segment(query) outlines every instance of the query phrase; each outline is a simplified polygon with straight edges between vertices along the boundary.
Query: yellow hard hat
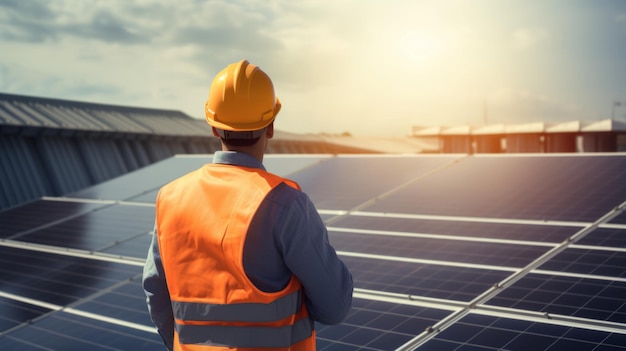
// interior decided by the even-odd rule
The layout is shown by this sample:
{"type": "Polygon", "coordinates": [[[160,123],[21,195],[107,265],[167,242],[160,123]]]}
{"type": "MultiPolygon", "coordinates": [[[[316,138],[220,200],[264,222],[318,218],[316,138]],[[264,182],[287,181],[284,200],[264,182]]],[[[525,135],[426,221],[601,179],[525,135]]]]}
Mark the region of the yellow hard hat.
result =
{"type": "MultiPolygon", "coordinates": [[[[238,132],[244,132],[261,130],[273,122],[281,107],[279,99],[275,96],[273,84],[268,75],[255,65],[251,64],[245,59],[236,63],[230,64],[216,75],[211,85],[208,98],[205,105],[205,111],[207,123],[220,131],[226,131],[226,136],[231,132],[235,134],[247,134],[238,132]]],[[[223,133],[219,134],[224,137],[223,133]]]]}

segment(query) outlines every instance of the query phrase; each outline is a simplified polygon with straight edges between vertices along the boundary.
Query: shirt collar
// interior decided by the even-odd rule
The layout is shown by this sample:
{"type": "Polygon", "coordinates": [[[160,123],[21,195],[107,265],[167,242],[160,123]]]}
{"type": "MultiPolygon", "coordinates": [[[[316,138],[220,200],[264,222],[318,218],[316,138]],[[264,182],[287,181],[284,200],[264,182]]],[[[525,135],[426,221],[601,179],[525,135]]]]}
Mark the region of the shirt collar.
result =
{"type": "Polygon", "coordinates": [[[213,158],[213,164],[227,164],[237,166],[252,168],[257,168],[261,169],[265,171],[266,170],[263,164],[257,159],[247,154],[239,152],[231,151],[215,151],[213,158]]]}

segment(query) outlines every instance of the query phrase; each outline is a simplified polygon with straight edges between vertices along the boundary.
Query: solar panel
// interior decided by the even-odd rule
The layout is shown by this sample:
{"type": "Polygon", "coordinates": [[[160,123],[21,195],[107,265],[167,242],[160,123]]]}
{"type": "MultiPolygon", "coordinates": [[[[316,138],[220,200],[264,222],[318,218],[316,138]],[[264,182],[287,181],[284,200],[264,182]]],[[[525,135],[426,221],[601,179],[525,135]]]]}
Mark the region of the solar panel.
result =
{"type": "Polygon", "coordinates": [[[433,215],[528,219],[593,222],[623,202],[626,197],[626,183],[621,176],[626,168],[626,158],[617,156],[580,157],[568,156],[524,156],[512,157],[490,156],[477,156],[464,159],[453,166],[444,169],[409,185],[363,210],[378,212],[412,213],[433,215]]]}
{"type": "MultiPolygon", "coordinates": [[[[574,350],[625,350],[626,340],[626,225],[626,154],[599,155],[517,155],[513,156],[417,155],[389,156],[267,155],[264,162],[268,170],[298,181],[316,205],[329,230],[329,238],[353,274],[355,283],[354,304],[345,322],[334,327],[317,324],[318,350],[574,350]]],[[[39,350],[146,350],[160,349],[161,341],[148,317],[139,278],[154,224],[154,199],[159,188],[167,182],[210,161],[210,155],[175,157],[62,198],[47,198],[0,213],[0,349],[39,350]]]]}
{"type": "Polygon", "coordinates": [[[131,278],[141,273],[141,267],[134,266],[108,261],[83,258],[18,248],[0,246],[0,271],[2,275],[2,293],[13,294],[43,302],[63,306],[77,301],[111,287],[120,282],[131,278]]]}
{"type": "Polygon", "coordinates": [[[470,314],[418,348],[421,351],[453,351],[498,350],[522,351],[533,350],[565,351],[578,350],[592,350],[621,351],[626,350],[626,336],[622,334],[558,325],[499,317],[470,314]]]}
{"type": "Polygon", "coordinates": [[[318,208],[334,210],[348,210],[360,205],[405,183],[426,175],[435,170],[451,163],[457,158],[453,156],[437,156],[418,158],[407,156],[384,157],[358,156],[345,157],[341,156],[329,159],[319,163],[314,167],[309,167],[289,175],[291,179],[299,183],[318,208]]]}

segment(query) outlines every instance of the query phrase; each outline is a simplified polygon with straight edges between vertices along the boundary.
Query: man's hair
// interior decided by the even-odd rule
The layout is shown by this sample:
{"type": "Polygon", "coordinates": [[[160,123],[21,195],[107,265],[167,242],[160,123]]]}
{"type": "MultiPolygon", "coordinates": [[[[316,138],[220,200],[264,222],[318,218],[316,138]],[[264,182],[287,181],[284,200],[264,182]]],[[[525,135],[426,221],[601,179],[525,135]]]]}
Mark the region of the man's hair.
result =
{"type": "Polygon", "coordinates": [[[258,142],[260,138],[248,139],[234,139],[236,138],[229,139],[221,138],[222,142],[226,145],[230,147],[243,147],[252,146],[258,142]]]}

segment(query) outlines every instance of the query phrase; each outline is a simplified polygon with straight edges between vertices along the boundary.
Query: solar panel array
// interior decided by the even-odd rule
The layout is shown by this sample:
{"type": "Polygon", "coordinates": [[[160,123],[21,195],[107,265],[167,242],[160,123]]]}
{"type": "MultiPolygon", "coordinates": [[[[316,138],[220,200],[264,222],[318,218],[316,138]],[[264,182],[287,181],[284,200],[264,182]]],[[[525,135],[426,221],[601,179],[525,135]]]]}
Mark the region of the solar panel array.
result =
{"type": "MultiPolygon", "coordinates": [[[[312,199],[327,224],[331,242],[350,269],[355,280],[354,305],[345,322],[335,326],[317,325],[319,350],[626,350],[626,153],[583,155],[429,155],[395,156],[267,155],[264,162],[268,170],[297,181],[312,199]]],[[[210,161],[210,155],[175,157],[62,198],[47,198],[0,213],[0,350],[156,350],[162,343],[149,320],[141,287],[141,272],[154,220],[154,199],[159,186],[210,161]]]]}

